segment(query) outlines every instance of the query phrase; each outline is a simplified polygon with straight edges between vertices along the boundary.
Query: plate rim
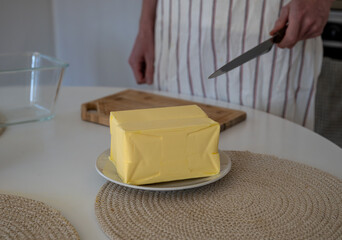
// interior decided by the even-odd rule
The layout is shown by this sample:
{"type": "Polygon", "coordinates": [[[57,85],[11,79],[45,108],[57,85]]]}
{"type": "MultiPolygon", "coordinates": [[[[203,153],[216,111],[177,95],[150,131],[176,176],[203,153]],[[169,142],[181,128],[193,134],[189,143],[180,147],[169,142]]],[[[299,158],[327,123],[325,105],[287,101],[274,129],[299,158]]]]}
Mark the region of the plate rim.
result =
{"type": "MultiPolygon", "coordinates": [[[[103,177],[109,181],[119,185],[122,186],[134,189],[144,190],[151,191],[171,191],[184,190],[189,189],[196,188],[210,184],[219,180],[225,176],[230,172],[232,164],[232,162],[230,158],[224,151],[219,149],[218,152],[226,157],[228,163],[226,168],[220,170],[218,174],[206,177],[202,177],[205,179],[206,178],[212,178],[207,181],[201,182],[196,184],[192,184],[183,186],[167,187],[151,187],[151,185],[157,185],[160,183],[156,183],[147,185],[134,185],[121,182],[113,179],[107,176],[98,168],[98,164],[100,157],[110,151],[110,149],[107,149],[98,156],[95,162],[95,168],[98,173],[103,177]],[[215,178],[212,177],[218,176],[215,178]]],[[[190,179],[184,179],[184,182],[186,180],[192,180],[190,179]]],[[[176,180],[179,181],[183,181],[183,180],[176,180]]],[[[110,161],[109,159],[105,161],[110,161]]],[[[115,167],[113,163],[114,169],[115,167]]],[[[193,179],[197,179],[199,178],[195,178],[193,179]]],[[[221,156],[220,159],[221,161],[221,156]]],[[[163,183],[165,182],[160,182],[163,183]]]]}

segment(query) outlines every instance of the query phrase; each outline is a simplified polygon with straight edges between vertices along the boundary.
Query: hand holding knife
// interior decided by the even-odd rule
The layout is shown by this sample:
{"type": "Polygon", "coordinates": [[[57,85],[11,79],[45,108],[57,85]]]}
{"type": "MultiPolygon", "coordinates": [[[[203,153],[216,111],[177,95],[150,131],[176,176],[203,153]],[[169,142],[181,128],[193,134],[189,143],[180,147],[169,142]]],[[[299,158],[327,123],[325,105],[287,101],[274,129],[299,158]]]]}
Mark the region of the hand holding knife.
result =
{"type": "Polygon", "coordinates": [[[270,51],[271,50],[273,45],[281,42],[285,35],[287,27],[287,24],[286,26],[276,33],[274,36],[255,47],[229,62],[213,73],[207,78],[211,79],[209,78],[215,78],[241,65],[246,62],[270,51]]]}

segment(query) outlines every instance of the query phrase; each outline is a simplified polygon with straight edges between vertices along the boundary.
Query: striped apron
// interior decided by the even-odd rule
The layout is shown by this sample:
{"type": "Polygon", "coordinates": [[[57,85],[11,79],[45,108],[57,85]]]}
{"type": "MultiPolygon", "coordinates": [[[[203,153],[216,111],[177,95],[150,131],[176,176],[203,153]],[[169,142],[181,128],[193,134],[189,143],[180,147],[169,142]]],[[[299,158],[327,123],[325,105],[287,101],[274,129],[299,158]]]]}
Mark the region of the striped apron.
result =
{"type": "Polygon", "coordinates": [[[229,102],[261,110],[282,117],[311,129],[314,127],[314,111],[316,82],[321,68],[323,53],[321,37],[298,42],[292,49],[282,49],[275,47],[268,53],[256,58],[229,72],[214,79],[207,80],[209,75],[224,64],[269,38],[269,32],[273,27],[283,5],[287,4],[290,0],[159,0],[158,4],[155,31],[155,61],[154,84],[157,89],[170,92],[205,97],[229,102]]]}

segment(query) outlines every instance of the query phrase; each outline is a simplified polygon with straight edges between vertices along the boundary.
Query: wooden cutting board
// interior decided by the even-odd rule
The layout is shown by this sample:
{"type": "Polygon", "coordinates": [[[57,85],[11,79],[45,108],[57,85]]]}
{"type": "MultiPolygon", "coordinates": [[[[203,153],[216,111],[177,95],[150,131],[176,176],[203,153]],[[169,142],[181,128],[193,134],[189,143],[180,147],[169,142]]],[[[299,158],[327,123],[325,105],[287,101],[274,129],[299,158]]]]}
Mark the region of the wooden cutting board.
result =
{"type": "Polygon", "coordinates": [[[145,92],[130,89],[111,95],[89,102],[82,104],[81,109],[81,116],[82,120],[104,125],[109,126],[109,116],[111,111],[129,110],[162,107],[188,105],[197,105],[212,119],[219,123],[222,131],[245,120],[246,118],[246,113],[242,111],[219,107],[185,100],[163,96],[145,92]]]}

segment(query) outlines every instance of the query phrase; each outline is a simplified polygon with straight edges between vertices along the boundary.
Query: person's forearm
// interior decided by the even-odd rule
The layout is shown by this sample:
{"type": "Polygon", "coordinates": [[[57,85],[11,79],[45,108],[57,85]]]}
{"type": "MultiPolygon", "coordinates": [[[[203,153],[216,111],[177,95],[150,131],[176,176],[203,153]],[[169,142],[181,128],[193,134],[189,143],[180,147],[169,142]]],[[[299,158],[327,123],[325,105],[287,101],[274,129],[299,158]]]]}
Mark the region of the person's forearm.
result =
{"type": "Polygon", "coordinates": [[[154,29],[156,13],[157,1],[159,0],[143,0],[140,21],[139,25],[141,30],[150,30],[154,31],[154,29]]]}

